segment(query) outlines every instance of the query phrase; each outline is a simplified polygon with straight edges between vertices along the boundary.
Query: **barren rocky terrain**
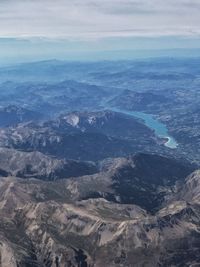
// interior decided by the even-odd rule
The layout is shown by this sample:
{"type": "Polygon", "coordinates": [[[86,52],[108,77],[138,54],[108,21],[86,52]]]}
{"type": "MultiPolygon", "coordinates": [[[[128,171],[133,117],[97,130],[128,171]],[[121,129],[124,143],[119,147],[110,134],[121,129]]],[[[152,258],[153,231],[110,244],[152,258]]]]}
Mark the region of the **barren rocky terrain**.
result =
{"type": "Polygon", "coordinates": [[[98,62],[90,63],[73,63],[58,61],[49,61],[30,63],[0,69],[0,260],[0,267],[189,267],[200,266],[200,164],[199,155],[200,126],[199,119],[199,59],[164,59],[160,58],[143,61],[98,62]],[[150,124],[141,117],[137,117],[133,112],[138,112],[150,119],[150,124]],[[171,139],[177,145],[167,146],[171,139]],[[159,135],[159,129],[164,130],[165,135],[159,135]]]}

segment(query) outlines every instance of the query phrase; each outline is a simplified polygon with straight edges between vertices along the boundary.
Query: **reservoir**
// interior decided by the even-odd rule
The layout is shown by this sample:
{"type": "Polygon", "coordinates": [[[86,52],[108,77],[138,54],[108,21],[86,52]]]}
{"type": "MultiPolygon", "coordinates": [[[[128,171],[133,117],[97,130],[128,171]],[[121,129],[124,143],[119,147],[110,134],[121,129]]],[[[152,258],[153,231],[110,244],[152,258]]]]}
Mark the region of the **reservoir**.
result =
{"type": "Polygon", "coordinates": [[[109,108],[109,110],[116,112],[122,113],[127,115],[142,119],[143,120],[145,125],[153,130],[158,137],[169,139],[168,140],[164,145],[169,148],[173,149],[177,148],[178,144],[174,138],[168,134],[168,130],[166,126],[165,125],[154,118],[153,115],[141,112],[135,111],[131,111],[123,110],[115,108],[109,108]]]}

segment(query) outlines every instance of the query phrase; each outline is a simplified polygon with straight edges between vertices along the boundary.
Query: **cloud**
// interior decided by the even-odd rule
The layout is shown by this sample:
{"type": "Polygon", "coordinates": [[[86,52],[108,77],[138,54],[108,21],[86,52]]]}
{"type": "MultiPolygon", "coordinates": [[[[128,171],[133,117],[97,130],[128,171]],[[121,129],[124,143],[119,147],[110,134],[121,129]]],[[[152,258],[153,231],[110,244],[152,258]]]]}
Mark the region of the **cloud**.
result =
{"type": "Polygon", "coordinates": [[[145,36],[200,36],[200,0],[118,0],[27,0],[2,0],[0,3],[0,37],[37,37],[79,39],[116,37],[145,36]]]}

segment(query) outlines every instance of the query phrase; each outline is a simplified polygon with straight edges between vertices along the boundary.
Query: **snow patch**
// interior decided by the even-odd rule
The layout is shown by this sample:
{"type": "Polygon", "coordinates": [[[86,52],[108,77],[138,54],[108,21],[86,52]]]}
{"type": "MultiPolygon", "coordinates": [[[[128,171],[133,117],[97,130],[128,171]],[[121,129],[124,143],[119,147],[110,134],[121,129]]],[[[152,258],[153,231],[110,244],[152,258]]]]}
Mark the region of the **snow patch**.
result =
{"type": "Polygon", "coordinates": [[[76,114],[73,114],[69,115],[65,117],[64,118],[68,124],[69,124],[74,127],[78,125],[79,123],[79,116],[76,115],[76,114]]]}
{"type": "Polygon", "coordinates": [[[94,116],[90,116],[88,119],[88,123],[90,124],[94,124],[96,121],[96,117],[94,116]]]}

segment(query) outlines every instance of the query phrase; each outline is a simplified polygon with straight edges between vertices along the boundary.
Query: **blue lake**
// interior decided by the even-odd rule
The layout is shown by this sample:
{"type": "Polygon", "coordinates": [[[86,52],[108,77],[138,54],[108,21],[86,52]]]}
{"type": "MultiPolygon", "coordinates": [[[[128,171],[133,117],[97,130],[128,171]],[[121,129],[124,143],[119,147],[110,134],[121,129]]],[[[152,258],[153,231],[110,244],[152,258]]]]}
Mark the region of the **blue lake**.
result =
{"type": "Polygon", "coordinates": [[[153,115],[141,112],[123,110],[115,108],[109,108],[109,110],[116,112],[122,113],[127,115],[142,119],[143,120],[145,125],[153,130],[157,136],[163,138],[167,138],[168,140],[165,144],[165,146],[170,148],[173,149],[177,148],[178,144],[175,139],[171,136],[169,135],[167,127],[162,123],[153,117],[153,115]]]}

